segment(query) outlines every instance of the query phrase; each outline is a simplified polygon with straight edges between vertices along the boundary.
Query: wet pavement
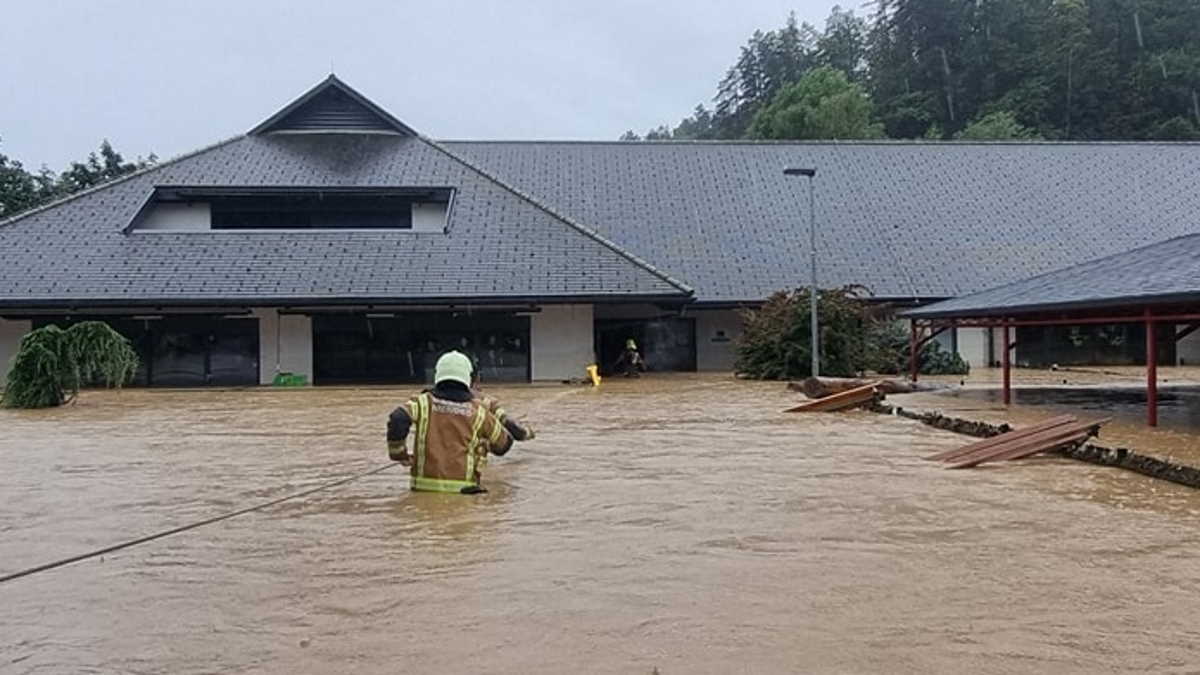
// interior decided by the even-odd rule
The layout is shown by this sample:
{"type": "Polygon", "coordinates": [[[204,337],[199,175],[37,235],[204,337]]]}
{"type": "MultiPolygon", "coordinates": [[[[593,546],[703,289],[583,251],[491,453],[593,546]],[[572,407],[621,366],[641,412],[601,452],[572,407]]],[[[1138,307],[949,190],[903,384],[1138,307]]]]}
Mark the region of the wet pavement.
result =
{"type": "MultiPolygon", "coordinates": [[[[713,375],[606,381],[601,390],[534,386],[488,389],[536,424],[540,438],[489,464],[487,496],[409,494],[403,474],[392,470],[290,503],[0,586],[0,672],[392,672],[633,673],[820,672],[1196,672],[1200,631],[1193,620],[1200,581],[1193,553],[1200,540],[1200,493],[1125,472],[1051,458],[956,473],[919,459],[965,440],[903,419],[866,413],[786,415],[777,412],[798,398],[775,383],[749,383],[713,375]]],[[[76,406],[46,411],[0,411],[0,574],[294,492],[385,463],[384,422],[407,389],[88,392],[76,406]]],[[[988,401],[937,398],[942,403],[991,410],[988,401]]],[[[1038,407],[982,414],[1045,415],[1038,407]]]]}

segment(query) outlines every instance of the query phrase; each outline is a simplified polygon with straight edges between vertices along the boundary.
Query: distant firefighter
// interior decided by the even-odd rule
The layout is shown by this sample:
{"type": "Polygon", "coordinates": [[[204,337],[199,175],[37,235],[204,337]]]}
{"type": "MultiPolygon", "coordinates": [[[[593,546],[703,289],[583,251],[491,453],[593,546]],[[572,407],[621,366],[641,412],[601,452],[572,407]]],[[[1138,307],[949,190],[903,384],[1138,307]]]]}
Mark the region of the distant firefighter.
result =
{"type": "Polygon", "coordinates": [[[644,359],[638,350],[636,342],[632,339],[627,339],[625,348],[614,366],[613,370],[628,377],[638,377],[641,372],[645,372],[646,368],[646,364],[644,359]]]}

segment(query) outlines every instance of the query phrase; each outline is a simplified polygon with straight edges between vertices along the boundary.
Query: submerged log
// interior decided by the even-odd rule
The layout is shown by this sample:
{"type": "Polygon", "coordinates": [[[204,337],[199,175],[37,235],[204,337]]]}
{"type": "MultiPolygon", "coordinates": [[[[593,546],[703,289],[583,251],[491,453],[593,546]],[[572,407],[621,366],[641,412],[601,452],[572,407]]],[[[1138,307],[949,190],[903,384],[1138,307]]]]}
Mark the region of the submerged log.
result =
{"type": "Polygon", "coordinates": [[[889,394],[911,393],[929,389],[921,387],[912,383],[891,379],[870,380],[866,379],[822,377],[808,377],[801,381],[788,383],[788,389],[795,391],[799,391],[811,398],[817,399],[873,384],[877,386],[882,393],[889,394]]]}
{"type": "Polygon", "coordinates": [[[819,399],[809,401],[785,410],[785,412],[830,412],[879,403],[884,395],[876,382],[868,382],[867,384],[819,399]]]}

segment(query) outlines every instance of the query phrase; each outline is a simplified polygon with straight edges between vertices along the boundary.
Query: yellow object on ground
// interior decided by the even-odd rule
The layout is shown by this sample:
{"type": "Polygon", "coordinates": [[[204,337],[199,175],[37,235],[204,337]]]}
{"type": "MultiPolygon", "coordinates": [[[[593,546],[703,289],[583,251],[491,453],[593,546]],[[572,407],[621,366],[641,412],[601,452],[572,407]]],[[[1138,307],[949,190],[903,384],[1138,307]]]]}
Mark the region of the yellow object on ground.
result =
{"type": "Polygon", "coordinates": [[[586,367],[588,375],[591,380],[594,387],[598,387],[600,384],[602,379],[598,372],[598,365],[593,364],[586,367]]]}

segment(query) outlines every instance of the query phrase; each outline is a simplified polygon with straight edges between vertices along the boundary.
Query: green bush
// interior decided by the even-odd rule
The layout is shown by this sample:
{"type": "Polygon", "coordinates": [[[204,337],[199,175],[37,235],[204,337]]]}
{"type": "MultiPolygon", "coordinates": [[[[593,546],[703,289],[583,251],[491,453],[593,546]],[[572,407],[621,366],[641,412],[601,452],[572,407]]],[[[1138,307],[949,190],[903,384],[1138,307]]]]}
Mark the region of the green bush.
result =
{"type": "MultiPolygon", "coordinates": [[[[822,375],[853,378],[867,371],[888,374],[907,372],[910,348],[908,331],[895,320],[889,307],[867,301],[860,286],[818,291],[818,302],[822,375]]],[[[758,379],[797,379],[811,376],[811,363],[809,291],[801,290],[774,293],[759,309],[743,311],[744,330],[737,343],[736,371],[746,376],[758,379]]],[[[920,354],[920,372],[924,374],[966,374],[970,368],[957,354],[941,350],[938,344],[929,341],[920,354]]]]}
{"type": "MultiPolygon", "coordinates": [[[[875,323],[870,341],[876,346],[873,352],[877,358],[867,369],[878,373],[891,375],[909,373],[910,337],[908,329],[894,320],[886,320],[875,323]]],[[[943,350],[937,342],[931,340],[926,343],[919,354],[919,373],[926,375],[964,375],[969,373],[970,366],[955,352],[943,350]]]]}
{"type": "Polygon", "coordinates": [[[22,338],[7,379],[7,385],[0,400],[0,408],[39,408],[59,406],[75,397],[83,383],[100,381],[109,386],[120,387],[132,378],[138,364],[138,358],[129,341],[103,322],[85,321],[64,329],[51,325],[34,330],[22,338]]]}

